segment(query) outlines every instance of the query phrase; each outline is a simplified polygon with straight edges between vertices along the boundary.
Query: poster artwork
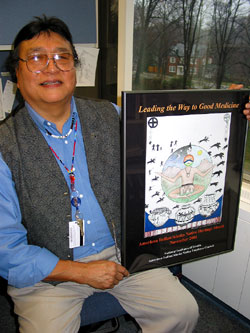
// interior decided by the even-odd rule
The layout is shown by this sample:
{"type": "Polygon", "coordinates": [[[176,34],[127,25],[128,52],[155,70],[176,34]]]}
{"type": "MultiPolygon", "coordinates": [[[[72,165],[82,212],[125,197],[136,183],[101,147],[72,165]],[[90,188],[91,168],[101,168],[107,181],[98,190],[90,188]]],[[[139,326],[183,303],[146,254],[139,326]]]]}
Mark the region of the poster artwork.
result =
{"type": "Polygon", "coordinates": [[[249,90],[181,90],[177,91],[155,91],[123,92],[122,127],[122,230],[122,264],[132,273],[163,266],[170,266],[224,253],[233,250],[237,224],[247,127],[247,120],[243,113],[245,103],[249,100],[249,90]]]}
{"type": "Polygon", "coordinates": [[[230,137],[231,112],[199,115],[181,115],[173,117],[162,116],[149,117],[147,123],[145,179],[145,238],[174,232],[185,229],[196,229],[200,226],[217,224],[221,222],[225,181],[228,150],[228,144],[230,137]],[[217,131],[218,127],[224,130],[217,131]]]}

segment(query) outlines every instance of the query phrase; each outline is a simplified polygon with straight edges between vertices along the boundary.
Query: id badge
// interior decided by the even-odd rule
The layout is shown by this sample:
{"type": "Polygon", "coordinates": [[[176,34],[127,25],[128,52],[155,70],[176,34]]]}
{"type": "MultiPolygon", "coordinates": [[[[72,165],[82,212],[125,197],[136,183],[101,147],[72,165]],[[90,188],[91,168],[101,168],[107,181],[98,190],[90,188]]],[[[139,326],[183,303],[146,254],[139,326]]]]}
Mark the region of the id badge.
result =
{"type": "Polygon", "coordinates": [[[70,221],[69,224],[69,248],[73,248],[85,245],[85,235],[84,220],[82,220],[80,224],[79,221],[70,221]]]}

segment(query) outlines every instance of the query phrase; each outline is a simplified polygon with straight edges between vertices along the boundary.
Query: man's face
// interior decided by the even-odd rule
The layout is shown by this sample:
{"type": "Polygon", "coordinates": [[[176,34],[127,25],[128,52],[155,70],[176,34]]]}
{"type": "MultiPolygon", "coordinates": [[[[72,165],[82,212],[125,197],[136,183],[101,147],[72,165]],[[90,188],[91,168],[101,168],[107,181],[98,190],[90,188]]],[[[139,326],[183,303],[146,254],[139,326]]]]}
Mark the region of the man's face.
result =
{"type": "MultiPolygon", "coordinates": [[[[74,67],[71,71],[64,72],[57,68],[52,58],[44,71],[37,73],[30,72],[27,67],[25,62],[19,60],[19,65],[16,71],[17,79],[17,85],[24,99],[37,111],[42,110],[50,105],[59,106],[63,106],[70,102],[76,83],[76,72],[74,67]]],[[[19,57],[23,59],[27,59],[27,56],[40,53],[45,53],[49,55],[58,52],[67,52],[72,54],[72,51],[70,43],[57,33],[51,32],[49,33],[51,34],[43,33],[29,40],[21,42],[19,48],[19,57]]]]}

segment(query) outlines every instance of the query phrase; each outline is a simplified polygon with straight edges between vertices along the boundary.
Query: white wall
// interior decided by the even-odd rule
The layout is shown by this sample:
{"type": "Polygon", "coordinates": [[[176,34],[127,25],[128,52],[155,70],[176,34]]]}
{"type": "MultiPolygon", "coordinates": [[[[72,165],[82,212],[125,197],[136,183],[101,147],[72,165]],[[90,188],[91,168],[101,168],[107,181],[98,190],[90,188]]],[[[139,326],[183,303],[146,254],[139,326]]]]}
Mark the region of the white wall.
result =
{"type": "MultiPolygon", "coordinates": [[[[248,197],[247,200],[241,195],[241,200],[238,219],[234,251],[221,255],[201,260],[183,265],[183,275],[185,276],[210,293],[249,319],[250,319],[250,203],[248,197]]],[[[244,193],[246,190],[247,185],[243,184],[244,193]]]]}

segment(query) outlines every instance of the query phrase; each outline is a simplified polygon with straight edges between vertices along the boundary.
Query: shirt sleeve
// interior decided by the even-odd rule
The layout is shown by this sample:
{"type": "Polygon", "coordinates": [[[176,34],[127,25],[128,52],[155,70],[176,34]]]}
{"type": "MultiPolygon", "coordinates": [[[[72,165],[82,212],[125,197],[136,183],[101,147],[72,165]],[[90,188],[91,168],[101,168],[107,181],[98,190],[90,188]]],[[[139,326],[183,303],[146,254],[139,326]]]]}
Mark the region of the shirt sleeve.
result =
{"type": "Polygon", "coordinates": [[[27,231],[21,223],[22,220],[20,208],[14,182],[13,183],[11,172],[7,165],[4,161],[0,152],[0,259],[0,275],[7,280],[10,285],[19,288],[31,286],[42,280],[52,272],[58,262],[59,258],[49,251],[47,249],[32,245],[28,245],[27,240],[27,231]]]}

